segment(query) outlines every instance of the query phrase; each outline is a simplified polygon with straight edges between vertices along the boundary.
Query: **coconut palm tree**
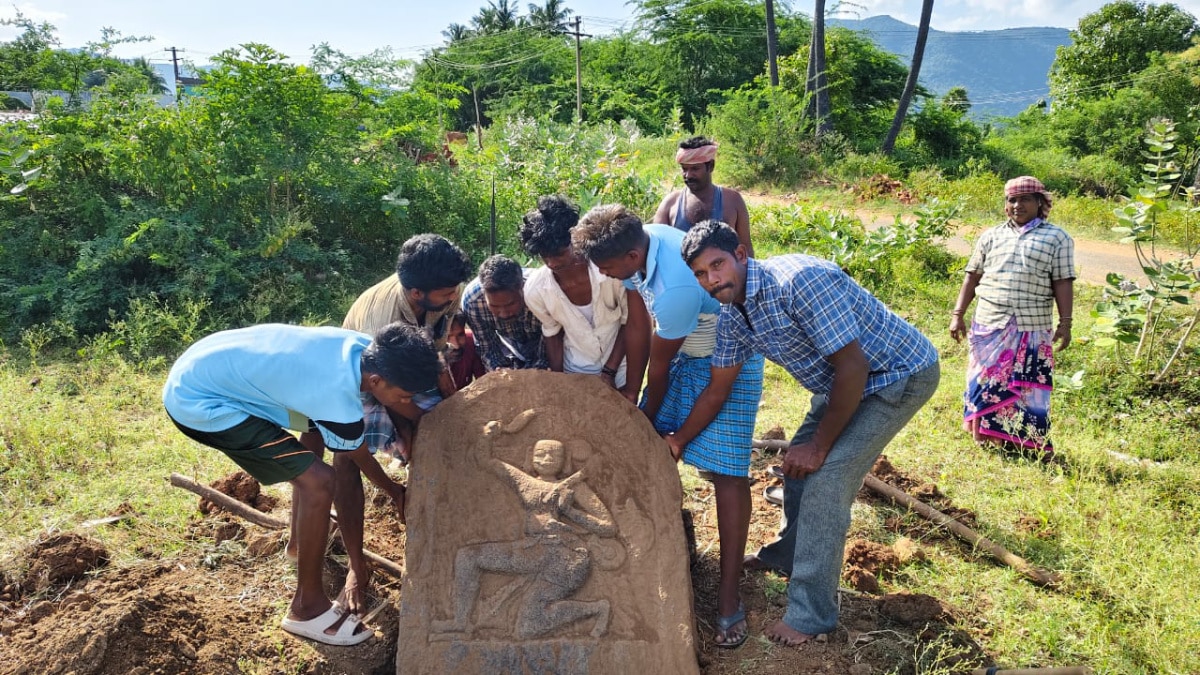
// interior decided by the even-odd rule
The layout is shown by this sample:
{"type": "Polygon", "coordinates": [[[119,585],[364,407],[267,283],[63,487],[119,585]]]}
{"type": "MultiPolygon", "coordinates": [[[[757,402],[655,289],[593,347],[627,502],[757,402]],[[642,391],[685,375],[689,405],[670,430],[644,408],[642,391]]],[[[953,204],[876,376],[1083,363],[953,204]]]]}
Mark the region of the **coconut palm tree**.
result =
{"type": "Polygon", "coordinates": [[[528,23],[532,26],[548,32],[554,32],[561,31],[567,22],[571,11],[565,4],[564,0],[544,0],[544,4],[540,6],[533,3],[528,3],[528,23]]]}
{"type": "Polygon", "coordinates": [[[485,34],[492,34],[514,29],[521,25],[522,21],[518,13],[514,0],[489,0],[487,7],[481,8],[480,13],[470,21],[478,33],[485,34]]]}
{"type": "Polygon", "coordinates": [[[472,35],[473,31],[465,25],[457,23],[451,23],[442,33],[449,43],[454,43],[462,40],[472,35]]]}
{"type": "Polygon", "coordinates": [[[896,115],[881,148],[881,152],[886,155],[890,155],[892,151],[916,88],[930,26],[930,22],[934,0],[923,0],[922,11],[912,60],[905,86],[898,104],[896,115]]]}
{"type": "Polygon", "coordinates": [[[830,114],[831,110],[831,102],[826,73],[825,10],[826,0],[815,0],[807,74],[806,93],[809,97],[808,112],[815,122],[816,135],[823,135],[833,130],[830,114]]]}

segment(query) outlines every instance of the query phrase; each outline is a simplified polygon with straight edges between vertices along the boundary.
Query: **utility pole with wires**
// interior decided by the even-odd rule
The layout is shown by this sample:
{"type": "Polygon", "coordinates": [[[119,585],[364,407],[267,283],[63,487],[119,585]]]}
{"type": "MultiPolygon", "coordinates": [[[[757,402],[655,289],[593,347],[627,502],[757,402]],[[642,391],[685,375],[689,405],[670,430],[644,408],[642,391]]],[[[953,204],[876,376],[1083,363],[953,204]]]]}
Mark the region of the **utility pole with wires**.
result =
{"type": "Polygon", "coordinates": [[[181,83],[181,74],[179,65],[178,54],[177,52],[184,51],[173,46],[162,51],[169,51],[172,55],[172,59],[175,81],[175,92],[176,100],[180,99],[181,83]]]}
{"type": "Polygon", "coordinates": [[[581,33],[581,28],[582,16],[576,15],[573,22],[574,27],[574,31],[564,31],[565,34],[574,36],[575,40],[575,59],[577,92],[576,111],[576,122],[581,124],[583,120],[582,107],[581,63],[581,45],[580,38],[593,36],[581,33]]]}

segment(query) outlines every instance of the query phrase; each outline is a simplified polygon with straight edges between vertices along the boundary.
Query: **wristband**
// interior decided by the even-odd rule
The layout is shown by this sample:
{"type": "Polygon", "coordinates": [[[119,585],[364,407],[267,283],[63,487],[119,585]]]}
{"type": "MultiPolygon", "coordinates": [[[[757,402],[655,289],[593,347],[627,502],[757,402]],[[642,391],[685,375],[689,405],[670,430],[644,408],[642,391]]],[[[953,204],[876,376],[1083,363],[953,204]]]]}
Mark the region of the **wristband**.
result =
{"type": "Polygon", "coordinates": [[[962,316],[965,314],[965,310],[956,309],[951,311],[951,316],[962,316]]]}
{"type": "Polygon", "coordinates": [[[606,365],[601,368],[602,375],[603,374],[614,378],[617,373],[617,370],[606,365]]]}

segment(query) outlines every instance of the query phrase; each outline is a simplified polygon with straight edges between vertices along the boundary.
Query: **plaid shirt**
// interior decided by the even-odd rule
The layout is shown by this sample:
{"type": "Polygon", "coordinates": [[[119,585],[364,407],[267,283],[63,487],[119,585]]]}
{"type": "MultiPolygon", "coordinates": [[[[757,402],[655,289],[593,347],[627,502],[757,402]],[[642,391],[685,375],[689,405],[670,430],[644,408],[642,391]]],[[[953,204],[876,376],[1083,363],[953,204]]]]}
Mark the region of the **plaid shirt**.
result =
{"type": "Polygon", "coordinates": [[[462,296],[461,307],[474,336],[477,351],[486,369],[490,371],[504,368],[513,369],[548,369],[543,340],[541,323],[526,305],[515,318],[501,320],[495,317],[487,306],[483,289],[477,277],[465,289],[462,296]]]}
{"type": "Polygon", "coordinates": [[[1003,328],[1012,316],[1016,318],[1018,331],[1052,330],[1054,302],[1052,281],[1074,278],[1074,243],[1070,236],[1060,228],[1040,219],[1035,219],[1022,228],[1011,221],[985,231],[977,242],[965,271],[982,275],[976,290],[978,303],[973,321],[986,327],[1003,328]]]}
{"type": "Polygon", "coordinates": [[[748,259],[745,283],[745,304],[722,306],[718,324],[717,343],[712,359],[712,367],[728,367],[744,361],[757,352],[785,368],[802,386],[814,393],[827,394],[832,390],[834,370],[827,358],[856,339],[868,361],[869,372],[864,397],[938,362],[938,354],[930,341],[832,263],[812,256],[795,254],[775,257],[767,260],[748,259]]]}

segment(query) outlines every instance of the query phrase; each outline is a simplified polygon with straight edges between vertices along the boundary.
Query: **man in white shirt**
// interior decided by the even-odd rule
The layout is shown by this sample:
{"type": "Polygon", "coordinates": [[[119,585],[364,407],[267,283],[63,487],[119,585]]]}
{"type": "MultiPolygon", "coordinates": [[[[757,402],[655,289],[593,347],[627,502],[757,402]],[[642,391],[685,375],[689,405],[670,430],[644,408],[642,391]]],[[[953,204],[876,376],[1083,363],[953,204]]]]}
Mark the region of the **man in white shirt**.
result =
{"type": "Polygon", "coordinates": [[[542,260],[545,266],[534,270],[525,281],[524,296],[528,308],[541,322],[549,367],[554,371],[598,375],[636,405],[643,375],[649,355],[650,321],[643,301],[637,291],[627,290],[621,281],[604,275],[594,264],[572,251],[570,230],[579,220],[579,209],[561,196],[544,196],[538,199],[538,206],[525,214],[519,234],[526,253],[542,260]]]}

